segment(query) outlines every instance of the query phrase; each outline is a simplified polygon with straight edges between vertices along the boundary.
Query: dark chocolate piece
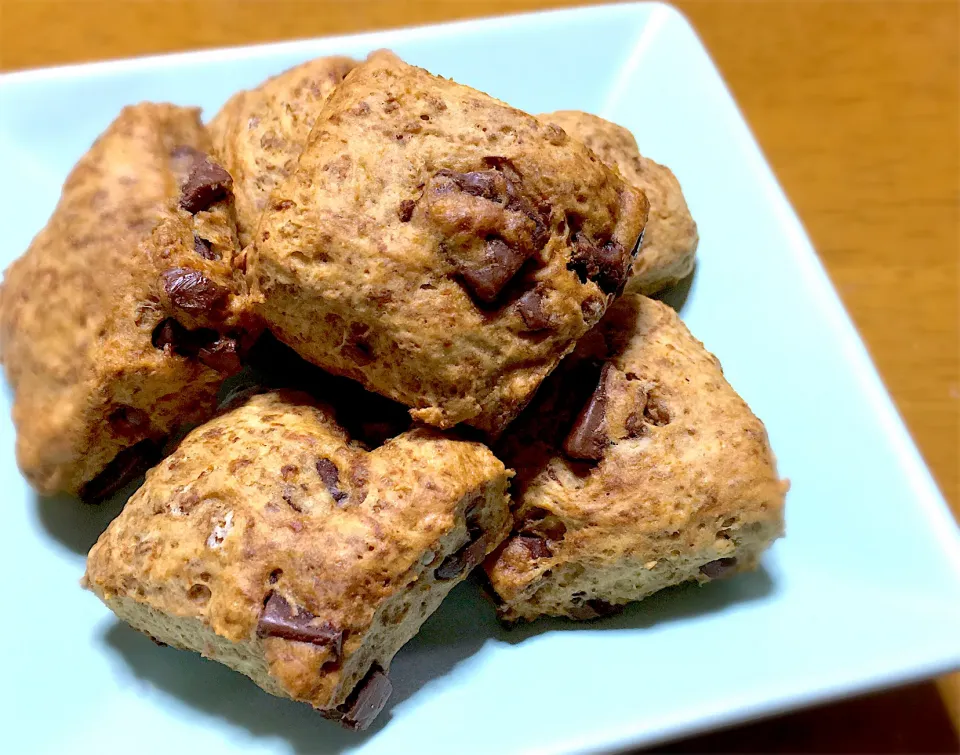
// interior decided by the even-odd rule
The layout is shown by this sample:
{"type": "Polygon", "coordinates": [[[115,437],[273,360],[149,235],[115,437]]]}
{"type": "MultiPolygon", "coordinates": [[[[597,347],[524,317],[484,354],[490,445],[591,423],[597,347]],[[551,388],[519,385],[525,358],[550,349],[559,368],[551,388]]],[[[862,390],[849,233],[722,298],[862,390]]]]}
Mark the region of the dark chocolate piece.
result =
{"type": "Polygon", "coordinates": [[[164,290],[173,306],[193,315],[201,315],[221,309],[226,304],[229,294],[228,290],[211,280],[200,271],[189,268],[178,267],[167,270],[161,276],[164,290]]]}
{"type": "Polygon", "coordinates": [[[571,458],[580,460],[599,461],[602,457],[608,443],[607,426],[605,413],[607,400],[606,383],[612,366],[608,362],[602,369],[598,386],[580,413],[564,443],[564,451],[571,458]]]}
{"type": "Polygon", "coordinates": [[[293,641],[303,642],[327,647],[338,660],[341,656],[344,633],[325,621],[320,621],[316,616],[301,608],[295,613],[288,601],[276,592],[271,592],[266,601],[257,626],[257,634],[261,637],[275,637],[293,641]]]}
{"type": "Polygon", "coordinates": [[[222,374],[228,376],[234,375],[240,372],[242,367],[236,339],[224,336],[219,338],[211,344],[200,348],[198,352],[198,358],[200,362],[222,374]]]}
{"type": "Polygon", "coordinates": [[[528,330],[539,331],[550,328],[552,324],[550,317],[543,309],[543,295],[541,291],[534,289],[522,294],[517,303],[517,310],[528,330]]]}
{"type": "Polygon", "coordinates": [[[161,455],[159,445],[148,438],[120,451],[114,459],[95,477],[83,485],[79,492],[79,496],[85,503],[98,503],[109,497],[146,471],[160,460],[161,455]]]}
{"type": "Polygon", "coordinates": [[[371,724],[384,707],[392,692],[392,683],[379,665],[374,664],[363,679],[353,690],[345,703],[336,710],[340,723],[346,728],[354,730],[364,730],[371,724]]]}
{"type": "Polygon", "coordinates": [[[470,571],[483,560],[486,552],[486,539],[481,531],[474,530],[471,534],[471,540],[457,552],[447,556],[441,564],[435,570],[434,575],[437,580],[444,581],[455,579],[465,572],[470,571]]]}
{"type": "Polygon", "coordinates": [[[192,214],[208,209],[212,204],[228,196],[232,188],[232,178],[226,170],[204,156],[196,158],[186,180],[181,188],[180,206],[192,214]]]}
{"type": "Polygon", "coordinates": [[[325,458],[317,459],[316,468],[318,473],[336,503],[339,503],[349,495],[339,488],[339,471],[336,465],[331,461],[325,458]]]}

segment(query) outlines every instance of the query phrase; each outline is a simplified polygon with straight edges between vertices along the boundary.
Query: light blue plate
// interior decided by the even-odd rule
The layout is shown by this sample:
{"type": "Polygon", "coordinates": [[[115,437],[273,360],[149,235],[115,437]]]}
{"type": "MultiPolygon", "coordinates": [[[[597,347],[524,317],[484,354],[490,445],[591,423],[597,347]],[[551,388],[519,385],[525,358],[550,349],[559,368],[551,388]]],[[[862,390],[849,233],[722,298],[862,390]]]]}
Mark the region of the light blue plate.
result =
{"type": "Polygon", "coordinates": [[[0,461],[6,536],[0,559],[6,586],[0,634],[6,698],[0,708],[5,752],[82,753],[305,752],[353,749],[367,753],[457,753],[570,752],[647,743],[939,673],[960,667],[960,547],[956,525],[937,491],[791,208],[705,50],[685,20],[666,5],[638,4],[496,19],[392,32],[27,72],[0,77],[0,262],[5,266],[23,251],[51,212],[66,172],[123,105],[144,99],[203,105],[208,117],[234,92],[311,56],[340,53],[358,56],[387,45],[412,62],[479,88],[533,113],[569,107],[592,111],[631,127],[645,153],[673,168],[682,183],[702,236],[696,277],[681,313],[693,332],[720,356],[730,380],[766,422],[784,475],[791,478],[786,539],[775,544],[759,572],[733,581],[671,591],[630,608],[623,616],[587,626],[547,622],[505,633],[471,583],[460,586],[393,664],[394,698],[376,726],[368,734],[347,734],[303,706],[269,697],[243,677],[191,654],[158,647],[121,624],[91,595],[78,588],[85,551],[105,524],[109,513],[64,500],[38,501],[16,471],[7,395],[0,410],[0,461]]]}

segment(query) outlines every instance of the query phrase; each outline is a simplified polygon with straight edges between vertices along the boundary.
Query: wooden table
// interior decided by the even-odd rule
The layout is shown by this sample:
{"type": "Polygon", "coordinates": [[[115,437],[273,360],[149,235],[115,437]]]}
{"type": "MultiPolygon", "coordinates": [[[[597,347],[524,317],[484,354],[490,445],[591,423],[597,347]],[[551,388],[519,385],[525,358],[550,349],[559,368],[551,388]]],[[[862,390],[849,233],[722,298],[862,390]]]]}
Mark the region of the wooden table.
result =
{"type": "MultiPolygon", "coordinates": [[[[779,0],[760,2],[678,0],[719,65],[810,234],[918,444],[956,513],[960,513],[958,458],[960,379],[958,372],[958,260],[960,253],[960,149],[958,3],[948,0],[901,2],[779,0]]],[[[325,0],[0,0],[0,70],[350,32],[583,3],[566,0],[325,0]]],[[[673,751],[959,752],[960,744],[950,721],[960,728],[960,674],[938,681],[785,717],[774,724],[764,723],[677,744],[673,751]]]]}

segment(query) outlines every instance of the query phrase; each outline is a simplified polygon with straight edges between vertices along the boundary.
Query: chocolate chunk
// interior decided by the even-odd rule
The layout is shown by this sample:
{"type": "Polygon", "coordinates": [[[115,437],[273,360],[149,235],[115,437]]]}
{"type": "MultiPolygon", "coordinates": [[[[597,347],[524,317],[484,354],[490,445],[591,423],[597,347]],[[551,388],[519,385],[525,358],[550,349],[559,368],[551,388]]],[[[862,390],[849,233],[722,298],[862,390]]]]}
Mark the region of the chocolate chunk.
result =
{"type": "Polygon", "coordinates": [[[153,636],[148,634],[149,639],[155,644],[159,647],[164,648],[170,646],[166,643],[157,639],[157,638],[153,636]]]}
{"type": "Polygon", "coordinates": [[[167,270],[161,276],[164,290],[173,306],[193,315],[201,315],[223,308],[229,296],[229,291],[205,276],[201,271],[188,268],[179,267],[167,270]]]}
{"type": "Polygon", "coordinates": [[[734,557],[727,557],[714,560],[701,566],[699,570],[701,574],[711,579],[720,579],[733,575],[738,560],[734,557]]]}
{"type": "Polygon", "coordinates": [[[195,159],[187,178],[181,189],[180,206],[192,214],[208,209],[214,203],[228,196],[232,188],[232,178],[228,172],[219,165],[205,157],[195,159]]]}
{"type": "Polygon", "coordinates": [[[96,477],[83,485],[79,493],[80,498],[86,503],[97,503],[109,497],[146,471],[160,460],[161,455],[159,446],[151,440],[142,440],[134,445],[122,450],[96,477]]]}
{"type": "Polygon", "coordinates": [[[152,343],[157,349],[189,358],[198,358],[203,364],[227,376],[235,374],[241,370],[240,345],[235,337],[223,336],[213,329],[205,328],[189,330],[173,318],[167,318],[158,324],[152,333],[152,343]]]}
{"type": "Polygon", "coordinates": [[[408,200],[402,200],[399,206],[398,215],[400,221],[405,223],[411,220],[416,205],[415,201],[407,199],[408,200]]]}
{"type": "Polygon", "coordinates": [[[339,470],[333,462],[325,458],[317,459],[316,468],[318,473],[336,503],[339,503],[349,495],[339,488],[339,470]]]}
{"type": "Polygon", "coordinates": [[[173,318],[167,318],[158,324],[155,328],[152,335],[152,344],[158,349],[172,352],[183,356],[196,357],[200,349],[213,343],[219,338],[219,334],[211,329],[202,328],[190,331],[173,318]]]}
{"type": "Polygon", "coordinates": [[[523,194],[519,175],[505,158],[491,157],[484,161],[496,169],[458,173],[448,170],[440,170],[429,179],[423,195],[425,218],[434,224],[444,239],[441,248],[474,298],[482,303],[491,304],[520,270],[524,263],[542,249],[549,238],[548,223],[549,207],[537,205],[523,194]]]}
{"type": "Polygon", "coordinates": [[[213,250],[211,244],[206,240],[194,233],[194,251],[206,260],[220,260],[220,255],[213,250]]]}
{"type": "Polygon", "coordinates": [[[503,176],[495,170],[479,171],[460,173],[446,169],[442,169],[435,174],[434,183],[435,190],[441,193],[447,193],[458,190],[471,195],[503,204],[505,200],[507,189],[506,182],[503,176]]]}
{"type": "Polygon", "coordinates": [[[587,620],[616,614],[622,611],[624,607],[611,604],[599,599],[586,600],[585,604],[571,606],[569,612],[572,617],[579,620],[587,620]]]}
{"type": "Polygon", "coordinates": [[[563,448],[568,457],[579,460],[600,461],[608,442],[608,432],[605,413],[607,397],[606,384],[612,366],[608,362],[602,369],[598,386],[578,416],[573,427],[564,442],[563,448]]]}
{"type": "Polygon", "coordinates": [[[335,628],[328,622],[319,620],[315,615],[301,608],[295,612],[289,602],[276,592],[271,592],[266,599],[257,627],[258,637],[276,637],[288,640],[308,643],[328,647],[336,659],[341,657],[344,632],[335,628]]]}
{"type": "Polygon", "coordinates": [[[234,375],[240,372],[242,367],[236,339],[224,336],[219,338],[211,344],[200,348],[198,352],[198,358],[200,362],[226,376],[234,375]]]}
{"type": "Polygon", "coordinates": [[[547,558],[552,556],[552,552],[545,540],[541,537],[534,535],[518,535],[517,540],[522,546],[526,548],[532,558],[535,559],[547,558]]]}
{"type": "Polygon", "coordinates": [[[461,262],[459,271],[464,281],[473,294],[484,303],[492,303],[511,279],[520,269],[526,258],[522,253],[510,246],[500,238],[492,237],[486,241],[483,255],[479,264],[471,264],[465,261],[461,262]]]}
{"type": "Polygon", "coordinates": [[[135,407],[123,405],[114,410],[108,417],[108,421],[114,431],[123,436],[136,436],[141,434],[149,428],[149,418],[145,412],[135,407]]]}
{"type": "Polygon", "coordinates": [[[470,532],[472,539],[457,552],[446,557],[442,563],[435,570],[434,575],[437,580],[444,581],[455,579],[465,572],[469,571],[482,561],[486,551],[486,539],[481,531],[477,529],[470,532]]]}
{"type": "Polygon", "coordinates": [[[507,192],[507,182],[501,174],[494,170],[478,171],[459,174],[456,177],[457,183],[464,192],[473,196],[481,197],[489,200],[502,202],[507,192]]]}
{"type": "Polygon", "coordinates": [[[172,318],[167,318],[157,325],[154,330],[152,336],[152,343],[154,347],[160,350],[164,350],[168,347],[175,352],[176,348],[175,345],[182,335],[181,331],[186,332],[185,328],[172,318]]]}
{"type": "Polygon", "coordinates": [[[583,234],[578,234],[574,242],[570,262],[567,267],[576,272],[581,282],[594,281],[606,294],[618,293],[625,284],[630,271],[631,255],[614,239],[598,245],[583,234]]]}
{"type": "Polygon", "coordinates": [[[517,302],[517,310],[528,330],[538,331],[552,327],[552,322],[548,314],[544,311],[543,306],[544,297],[541,291],[536,288],[523,294],[517,302]]]}
{"type": "Polygon", "coordinates": [[[353,690],[345,703],[338,707],[336,716],[343,727],[354,730],[364,730],[371,724],[384,707],[392,692],[392,685],[389,679],[379,665],[374,664],[363,679],[353,690]]]}
{"type": "Polygon", "coordinates": [[[607,293],[621,293],[629,276],[631,270],[632,254],[615,240],[611,240],[599,247],[599,253],[596,259],[599,270],[597,281],[598,285],[607,293]]]}

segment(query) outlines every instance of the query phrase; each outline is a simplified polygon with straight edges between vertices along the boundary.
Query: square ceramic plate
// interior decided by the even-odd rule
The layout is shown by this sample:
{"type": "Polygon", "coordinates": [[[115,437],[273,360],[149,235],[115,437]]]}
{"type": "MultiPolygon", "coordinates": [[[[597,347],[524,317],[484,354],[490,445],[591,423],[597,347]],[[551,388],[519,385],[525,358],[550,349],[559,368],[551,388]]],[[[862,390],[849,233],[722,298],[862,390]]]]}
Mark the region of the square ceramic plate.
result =
{"type": "Polygon", "coordinates": [[[94,597],[78,588],[86,551],[113,512],[63,500],[37,500],[15,469],[8,399],[0,409],[0,464],[7,543],[0,552],[0,570],[8,580],[0,641],[5,672],[4,747],[6,752],[305,752],[346,750],[367,753],[582,752],[651,742],[950,670],[960,665],[960,552],[957,529],[826,277],[797,219],[697,36],[679,13],[661,5],[640,3],[347,37],[20,73],[0,78],[0,201],[3,267],[23,251],[52,210],[65,174],[122,105],[144,99],[203,105],[208,117],[234,92],[312,56],[341,53],[358,56],[387,45],[412,62],[490,93],[532,113],[571,108],[592,111],[631,127],[645,153],[673,168],[683,185],[702,237],[696,274],[681,311],[689,326],[722,360],[730,380],[766,422],[784,475],[792,479],[786,539],[775,544],[758,573],[710,586],[676,589],[631,607],[620,617],[583,626],[546,621],[505,633],[471,583],[461,585],[393,664],[394,697],[374,729],[364,734],[343,732],[302,705],[271,698],[238,674],[186,652],[160,648],[117,621],[94,597]]]}

